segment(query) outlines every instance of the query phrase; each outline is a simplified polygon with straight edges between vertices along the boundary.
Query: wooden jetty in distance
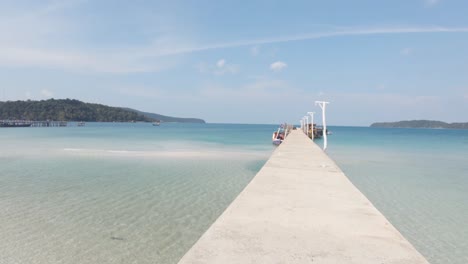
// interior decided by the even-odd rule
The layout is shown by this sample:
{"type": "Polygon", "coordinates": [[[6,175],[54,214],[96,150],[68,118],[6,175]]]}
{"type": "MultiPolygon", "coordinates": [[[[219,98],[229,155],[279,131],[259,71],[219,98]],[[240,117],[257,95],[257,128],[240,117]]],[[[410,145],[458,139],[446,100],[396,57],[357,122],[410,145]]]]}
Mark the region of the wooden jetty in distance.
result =
{"type": "Polygon", "coordinates": [[[65,127],[69,124],[65,121],[33,121],[31,126],[34,127],[65,127]]]}
{"type": "Polygon", "coordinates": [[[21,120],[0,120],[0,127],[66,127],[69,123],[65,121],[51,121],[49,120],[45,121],[41,121],[21,120]]]}

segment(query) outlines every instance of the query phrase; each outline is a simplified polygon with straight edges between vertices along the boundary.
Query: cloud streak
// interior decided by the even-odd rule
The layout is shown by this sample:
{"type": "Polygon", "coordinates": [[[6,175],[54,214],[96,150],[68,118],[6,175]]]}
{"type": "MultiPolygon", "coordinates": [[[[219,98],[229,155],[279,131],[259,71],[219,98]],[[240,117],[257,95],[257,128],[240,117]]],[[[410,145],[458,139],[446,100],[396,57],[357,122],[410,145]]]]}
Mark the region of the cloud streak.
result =
{"type": "MultiPolygon", "coordinates": [[[[64,32],[68,32],[65,21],[48,18],[50,14],[87,2],[82,0],[71,0],[64,2],[55,2],[41,9],[25,14],[13,17],[15,27],[0,26],[0,66],[13,67],[41,67],[59,69],[71,71],[98,73],[113,73],[118,74],[144,72],[154,72],[173,67],[178,55],[182,55],[206,51],[242,47],[253,47],[251,51],[253,56],[258,55],[260,46],[264,44],[282,43],[320,39],[354,36],[436,33],[468,33],[468,27],[441,27],[437,26],[417,27],[378,27],[356,28],[337,28],[327,31],[304,34],[227,42],[200,44],[194,43],[187,39],[170,38],[166,39],[162,36],[150,43],[129,46],[125,48],[109,47],[108,51],[93,51],[92,49],[73,45],[61,45],[68,48],[60,48],[61,41],[54,42],[53,46],[43,40],[55,39],[60,40],[67,38],[64,32]],[[169,61],[165,61],[163,57],[167,57],[169,61]]],[[[227,73],[236,73],[239,67],[235,65],[230,65],[225,62],[220,62],[222,65],[215,74],[221,75],[227,73]]]]}
{"type": "MultiPolygon", "coordinates": [[[[304,34],[234,41],[230,42],[196,43],[179,33],[180,39],[173,35],[178,32],[173,32],[169,35],[163,34],[149,42],[129,45],[124,47],[112,46],[105,50],[93,50],[95,43],[91,41],[84,46],[68,40],[69,36],[74,35],[75,30],[80,30],[78,21],[74,21],[72,17],[62,12],[73,12],[78,7],[88,2],[88,0],[65,0],[63,1],[51,1],[41,7],[19,13],[14,13],[6,17],[0,17],[0,66],[11,67],[38,67],[60,69],[68,71],[99,73],[114,73],[118,74],[144,72],[154,72],[173,67],[177,62],[177,56],[205,51],[243,47],[251,47],[250,51],[253,57],[259,55],[261,45],[279,43],[354,36],[406,34],[441,33],[468,33],[468,27],[415,26],[411,27],[333,27],[327,26],[327,30],[304,34]]],[[[239,70],[237,65],[233,65],[220,61],[221,65],[216,74],[235,73],[239,70]]],[[[433,5],[441,0],[424,0],[433,5]]],[[[83,29],[84,35],[93,28],[83,29]]]]}
{"type": "Polygon", "coordinates": [[[154,66],[147,65],[133,60],[129,57],[123,56],[120,54],[102,54],[98,55],[90,52],[84,52],[62,51],[54,49],[46,49],[26,48],[12,47],[0,45],[0,65],[4,65],[10,67],[34,67],[57,68],[82,72],[120,73],[148,72],[160,70],[154,66]]]}
{"type": "Polygon", "coordinates": [[[150,50],[140,53],[140,56],[162,56],[177,55],[219,49],[233,48],[240,47],[267,44],[281,43],[319,39],[340,37],[353,36],[384,35],[406,34],[429,33],[468,33],[468,27],[449,27],[431,26],[429,27],[383,27],[361,28],[353,28],[343,29],[335,31],[323,32],[277,37],[236,41],[232,42],[218,43],[188,47],[182,47],[174,49],[150,50]]]}

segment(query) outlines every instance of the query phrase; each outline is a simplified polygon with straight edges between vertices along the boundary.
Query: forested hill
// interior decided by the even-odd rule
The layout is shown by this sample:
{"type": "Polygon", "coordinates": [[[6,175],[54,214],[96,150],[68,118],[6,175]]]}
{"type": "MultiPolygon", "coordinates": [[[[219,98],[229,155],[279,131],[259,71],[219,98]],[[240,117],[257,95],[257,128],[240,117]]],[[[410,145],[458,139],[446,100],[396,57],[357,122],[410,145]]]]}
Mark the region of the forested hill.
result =
{"type": "Polygon", "coordinates": [[[188,123],[204,123],[206,122],[202,119],[196,118],[184,118],[167,116],[153,113],[143,112],[139,111],[134,109],[126,108],[127,109],[143,115],[146,117],[162,121],[163,122],[169,122],[188,123]]]}
{"type": "Polygon", "coordinates": [[[145,113],[146,115],[139,111],[118,107],[113,107],[97,104],[85,103],[77,100],[69,99],[50,99],[39,101],[14,101],[0,102],[0,119],[19,119],[40,121],[45,120],[70,121],[103,122],[119,122],[142,121],[149,122],[159,120],[164,122],[165,120],[152,117],[145,113]]]}
{"type": "Polygon", "coordinates": [[[62,100],[48,99],[50,100],[34,101],[10,101],[0,103],[0,119],[14,119],[37,120],[77,121],[117,122],[136,121],[152,121],[152,120],[140,114],[117,107],[111,107],[99,104],[95,104],[85,103],[77,100],[67,99],[62,100]]]}
{"type": "Polygon", "coordinates": [[[371,124],[371,127],[394,128],[435,128],[456,129],[468,129],[468,123],[448,123],[439,121],[425,120],[412,120],[410,121],[387,122],[385,122],[375,123],[371,124]]]}

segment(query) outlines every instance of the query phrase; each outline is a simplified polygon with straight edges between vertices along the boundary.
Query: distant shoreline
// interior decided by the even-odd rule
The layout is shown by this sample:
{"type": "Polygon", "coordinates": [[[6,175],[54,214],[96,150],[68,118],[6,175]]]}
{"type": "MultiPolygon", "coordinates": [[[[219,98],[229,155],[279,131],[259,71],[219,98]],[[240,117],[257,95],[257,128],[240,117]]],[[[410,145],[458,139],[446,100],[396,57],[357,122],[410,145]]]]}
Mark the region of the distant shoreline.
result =
{"type": "Polygon", "coordinates": [[[25,101],[8,101],[4,102],[0,101],[0,120],[27,120],[31,121],[46,120],[74,121],[91,122],[166,122],[189,123],[206,123],[203,119],[197,118],[186,118],[167,116],[154,113],[144,112],[129,108],[115,107],[92,103],[87,103],[74,99],[48,99],[50,100],[33,101],[29,100],[25,101]]]}
{"type": "Polygon", "coordinates": [[[371,124],[370,127],[385,128],[415,128],[436,129],[468,129],[468,122],[462,123],[448,123],[440,121],[428,120],[411,120],[407,121],[387,122],[379,122],[371,124]]]}

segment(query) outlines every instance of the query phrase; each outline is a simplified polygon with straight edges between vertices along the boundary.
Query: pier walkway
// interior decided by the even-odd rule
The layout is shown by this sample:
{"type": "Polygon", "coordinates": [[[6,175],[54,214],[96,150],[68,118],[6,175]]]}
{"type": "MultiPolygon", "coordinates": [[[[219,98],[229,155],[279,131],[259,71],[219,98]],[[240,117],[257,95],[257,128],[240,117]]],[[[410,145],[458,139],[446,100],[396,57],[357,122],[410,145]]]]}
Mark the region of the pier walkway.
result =
{"type": "Polygon", "coordinates": [[[179,264],[196,263],[210,264],[259,263],[329,263],[384,264],[388,263],[409,264],[428,263],[424,258],[388,221],[348,179],[331,159],[299,130],[294,130],[274,152],[271,157],[250,183],[180,261],[179,264]]]}

